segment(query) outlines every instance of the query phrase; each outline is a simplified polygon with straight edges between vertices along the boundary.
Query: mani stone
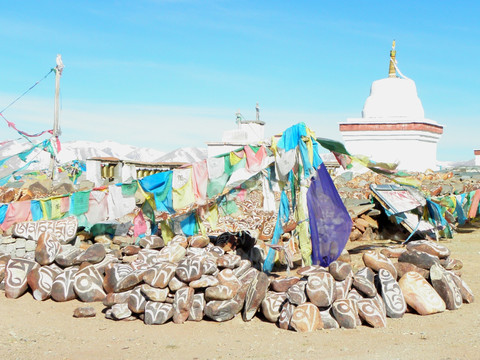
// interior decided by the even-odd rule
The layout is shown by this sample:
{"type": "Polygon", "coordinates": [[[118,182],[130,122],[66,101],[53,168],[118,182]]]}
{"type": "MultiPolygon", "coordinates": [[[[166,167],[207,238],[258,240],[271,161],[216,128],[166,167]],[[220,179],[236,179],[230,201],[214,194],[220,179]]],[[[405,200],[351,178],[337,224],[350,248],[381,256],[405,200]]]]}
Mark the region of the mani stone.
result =
{"type": "Polygon", "coordinates": [[[191,281],[199,279],[203,275],[202,268],[202,261],[198,258],[184,258],[178,265],[176,269],[176,277],[183,282],[188,283],[191,281]]]}
{"type": "Polygon", "coordinates": [[[111,314],[114,319],[118,320],[122,320],[130,317],[132,314],[131,310],[129,308],[127,303],[120,303],[112,306],[111,310],[111,314]]]}
{"type": "Polygon", "coordinates": [[[335,294],[335,299],[343,299],[347,298],[347,296],[352,286],[353,280],[353,275],[349,274],[345,280],[335,282],[335,290],[336,296],[335,294]]]}
{"type": "Polygon", "coordinates": [[[379,252],[389,258],[398,258],[402,253],[406,251],[406,249],[402,247],[388,247],[383,249],[379,252]]]}
{"type": "Polygon", "coordinates": [[[236,295],[237,291],[235,291],[230,287],[223,285],[220,284],[218,285],[206,288],[205,293],[205,297],[207,301],[216,300],[230,300],[236,295]]]}
{"type": "Polygon", "coordinates": [[[95,317],[96,315],[96,311],[93,307],[89,306],[87,307],[78,307],[74,310],[73,317],[78,318],[95,317]]]}
{"type": "Polygon", "coordinates": [[[287,297],[290,302],[295,305],[300,305],[306,302],[307,302],[307,298],[305,290],[306,289],[307,281],[303,280],[300,280],[300,281],[290,287],[287,292],[287,297]]]}
{"type": "Polygon", "coordinates": [[[347,328],[351,329],[356,328],[357,324],[358,311],[355,300],[345,299],[340,299],[342,300],[337,300],[333,303],[332,308],[333,313],[334,317],[338,323],[341,328],[347,328]]]}
{"type": "Polygon", "coordinates": [[[202,273],[205,275],[213,275],[218,272],[217,263],[216,265],[216,260],[212,258],[204,258],[202,264],[202,273]]]}
{"type": "Polygon", "coordinates": [[[125,246],[122,250],[122,253],[126,256],[130,256],[138,254],[138,252],[142,249],[138,246],[134,245],[127,245],[129,246],[125,246]]]}
{"type": "Polygon", "coordinates": [[[378,273],[376,280],[378,283],[378,287],[385,305],[386,311],[386,315],[391,318],[399,318],[403,316],[406,311],[406,304],[404,296],[401,288],[395,279],[390,272],[382,268],[378,273]]]}
{"type": "Polygon", "coordinates": [[[159,249],[164,247],[165,246],[164,241],[160,236],[152,235],[148,236],[146,236],[140,239],[139,242],[139,246],[146,249],[159,249]]]}
{"type": "Polygon", "coordinates": [[[184,248],[187,248],[188,246],[188,240],[185,236],[181,235],[177,235],[172,238],[172,240],[167,244],[170,246],[174,245],[178,245],[184,248]]]}
{"type": "Polygon", "coordinates": [[[371,268],[368,267],[364,267],[357,271],[357,272],[355,275],[355,276],[364,278],[371,282],[374,282],[375,276],[375,274],[371,268]]]}
{"type": "Polygon", "coordinates": [[[295,305],[294,305],[287,301],[283,305],[281,309],[278,321],[278,326],[282,329],[287,330],[291,328],[290,323],[293,313],[295,309],[295,305]]]}
{"type": "Polygon", "coordinates": [[[182,324],[188,319],[191,307],[192,307],[194,295],[194,289],[190,287],[186,287],[180,289],[175,293],[173,307],[174,307],[173,322],[177,324],[182,324]]]}
{"type": "Polygon", "coordinates": [[[336,293],[336,286],[334,277],[330,273],[326,272],[321,272],[316,275],[312,275],[308,277],[306,288],[306,293],[310,302],[319,307],[325,308],[331,306],[331,305],[335,299],[336,293]]]}
{"type": "Polygon", "coordinates": [[[445,303],[432,286],[421,275],[416,272],[407,272],[399,281],[399,285],[402,291],[408,305],[421,315],[427,315],[445,311],[446,308],[445,303]]]}
{"type": "Polygon", "coordinates": [[[60,250],[61,245],[59,241],[55,237],[55,236],[50,233],[43,233],[38,240],[37,245],[35,251],[35,261],[41,265],[50,265],[55,259],[60,250]]]}
{"type": "Polygon", "coordinates": [[[250,260],[246,259],[242,260],[241,260],[238,267],[233,270],[234,275],[238,277],[242,275],[244,273],[250,268],[252,267],[252,264],[250,260]]]}
{"type": "Polygon", "coordinates": [[[105,271],[105,269],[109,264],[118,263],[119,261],[117,257],[112,254],[108,253],[105,257],[101,262],[93,264],[96,269],[98,270],[101,275],[104,275],[105,271]]]}
{"type": "Polygon", "coordinates": [[[99,273],[93,265],[89,265],[84,268],[78,271],[74,276],[74,281],[73,288],[79,299],[85,302],[90,302],[101,301],[105,298],[106,294],[103,289],[103,279],[99,273]]]}
{"type": "Polygon", "coordinates": [[[332,315],[330,309],[327,310],[321,311],[320,310],[321,319],[322,317],[323,327],[325,329],[336,329],[340,327],[338,323],[332,315]]]}
{"type": "MultiPolygon", "coordinates": [[[[173,244],[169,243],[168,245],[161,249],[158,253],[156,251],[155,258],[159,261],[167,261],[172,263],[176,263],[183,259],[185,257],[186,253],[186,249],[182,246],[178,244],[173,244]]],[[[139,254],[143,252],[146,250],[141,250],[139,254]]],[[[152,253],[153,255],[153,250],[152,253]]]]}
{"type": "Polygon", "coordinates": [[[188,318],[189,321],[201,321],[203,318],[204,314],[204,310],[206,303],[204,294],[200,293],[196,293],[198,294],[194,294],[193,299],[192,306],[191,306],[188,318]]]}
{"type": "Polygon", "coordinates": [[[228,268],[233,269],[237,267],[240,264],[241,258],[240,256],[231,254],[225,254],[215,260],[217,261],[217,266],[223,268],[228,268]]]}
{"type": "Polygon", "coordinates": [[[424,269],[417,266],[411,263],[405,262],[398,262],[394,264],[394,265],[397,271],[397,279],[401,278],[402,276],[408,272],[413,271],[417,272],[425,278],[429,278],[429,270],[424,269]]]}
{"type": "Polygon", "coordinates": [[[308,265],[310,266],[305,266],[300,268],[296,271],[298,275],[303,277],[304,276],[308,277],[308,276],[317,274],[320,272],[327,272],[327,269],[318,265],[308,265]]]}
{"type": "Polygon", "coordinates": [[[329,271],[330,273],[336,281],[341,281],[345,280],[348,275],[352,272],[352,268],[350,264],[345,262],[337,261],[335,261],[329,264],[329,271]]]}
{"type": "Polygon", "coordinates": [[[238,300],[234,298],[230,300],[225,300],[221,301],[217,300],[207,302],[204,309],[204,312],[206,316],[215,321],[220,322],[226,321],[232,319],[241,309],[241,305],[238,300]]]}
{"type": "Polygon", "coordinates": [[[63,302],[75,299],[76,295],[74,288],[75,274],[79,271],[79,267],[70,267],[66,269],[56,277],[52,284],[51,294],[51,298],[58,302],[63,302]]]}
{"type": "Polygon", "coordinates": [[[49,298],[51,294],[53,281],[62,271],[53,267],[47,266],[43,266],[41,267],[37,267],[30,271],[27,277],[27,282],[29,286],[32,291],[33,297],[37,300],[41,301],[45,300],[49,298]]]}
{"type": "Polygon", "coordinates": [[[209,247],[207,251],[213,256],[216,258],[223,256],[225,253],[225,252],[221,247],[217,246],[211,246],[213,247],[209,247]]]}
{"type": "Polygon", "coordinates": [[[34,269],[40,267],[36,262],[31,260],[23,259],[11,258],[7,263],[5,267],[5,294],[7,298],[17,298],[24,294],[27,290],[28,286],[27,279],[28,274],[34,269]]]}
{"type": "Polygon", "coordinates": [[[142,281],[143,270],[134,270],[130,265],[124,264],[120,264],[112,263],[105,268],[105,276],[103,281],[103,285],[104,289],[108,292],[121,292],[126,291],[132,289],[142,281]]]}
{"type": "Polygon", "coordinates": [[[272,290],[276,292],[285,292],[293,285],[297,283],[300,279],[301,278],[295,277],[287,277],[285,278],[281,278],[272,280],[270,285],[271,285],[272,290]]]}
{"type": "Polygon", "coordinates": [[[83,262],[88,262],[92,264],[95,264],[100,262],[105,258],[106,254],[105,247],[101,244],[95,244],[91,246],[87,249],[87,250],[75,258],[74,261],[75,264],[80,264],[83,262]]]}
{"type": "Polygon", "coordinates": [[[427,253],[431,255],[435,256],[441,259],[446,258],[450,255],[450,250],[444,246],[428,240],[419,240],[415,241],[411,241],[407,243],[407,250],[414,250],[427,253]]]}
{"type": "Polygon", "coordinates": [[[189,246],[195,248],[205,248],[210,242],[210,240],[208,236],[201,235],[198,235],[190,237],[189,242],[189,246]]]}
{"type": "Polygon", "coordinates": [[[78,225],[78,220],[74,215],[60,220],[46,220],[21,222],[14,225],[12,231],[15,236],[27,239],[36,240],[44,233],[50,232],[63,244],[75,239],[78,225]]]}
{"type": "Polygon", "coordinates": [[[448,257],[449,258],[442,259],[440,260],[440,264],[447,270],[459,270],[463,268],[463,263],[461,260],[448,257]]]}
{"type": "Polygon", "coordinates": [[[290,321],[290,325],[298,332],[311,332],[323,328],[323,324],[320,312],[317,306],[311,303],[306,303],[296,307],[294,311],[290,321]]]}
{"type": "Polygon", "coordinates": [[[168,286],[171,292],[175,292],[179,290],[188,286],[187,284],[179,280],[178,278],[174,277],[170,280],[168,286]]]}
{"type": "Polygon", "coordinates": [[[74,246],[70,245],[62,245],[60,250],[56,257],[55,258],[55,263],[56,263],[60,266],[65,268],[73,265],[74,263],[74,259],[82,253],[82,250],[74,246]]]}
{"type": "Polygon", "coordinates": [[[271,322],[275,322],[278,320],[282,306],[286,301],[287,297],[285,293],[280,293],[268,291],[265,297],[262,302],[261,306],[263,315],[267,320],[271,322]]]}
{"type": "Polygon", "coordinates": [[[128,298],[127,303],[128,307],[132,313],[138,313],[136,314],[144,313],[145,307],[147,301],[141,290],[141,286],[137,286],[136,288],[132,290],[128,298]]]}
{"type": "Polygon", "coordinates": [[[165,323],[172,318],[174,313],[174,309],[172,304],[158,302],[148,301],[145,306],[144,319],[144,323],[147,325],[160,325],[165,323]]]}
{"type": "Polygon", "coordinates": [[[474,295],[472,291],[465,281],[457,275],[452,272],[449,272],[450,275],[455,283],[459,289],[462,296],[463,302],[468,303],[472,303],[474,300],[474,295]]]}
{"type": "Polygon", "coordinates": [[[163,289],[155,288],[147,284],[142,284],[140,287],[141,292],[147,299],[147,300],[159,302],[164,302],[166,299],[169,292],[168,289],[163,289]]]}
{"type": "Polygon", "coordinates": [[[382,310],[378,305],[374,299],[361,299],[357,301],[358,310],[360,318],[365,322],[375,328],[382,327],[386,327],[386,318],[385,314],[382,310]]]}
{"type": "Polygon", "coordinates": [[[189,286],[195,289],[200,288],[204,288],[211,287],[215,286],[219,284],[217,277],[210,275],[202,275],[199,280],[195,280],[189,283],[189,286]]]}
{"type": "Polygon", "coordinates": [[[198,257],[202,258],[207,256],[206,253],[205,249],[201,248],[196,248],[190,247],[186,249],[186,257],[190,258],[194,257],[198,257]]]}
{"type": "Polygon", "coordinates": [[[243,321],[248,321],[252,319],[257,311],[266,295],[269,285],[269,280],[267,275],[263,272],[258,272],[257,275],[250,284],[247,290],[245,299],[245,303],[242,315],[243,321]]]}
{"type": "MultiPolygon", "coordinates": [[[[349,292],[347,296],[346,295],[346,299],[357,300],[357,301],[364,298],[357,290],[358,289],[352,288],[349,292]]],[[[378,296],[378,293],[377,294],[378,296]]]]}
{"type": "Polygon", "coordinates": [[[108,306],[106,307],[111,307],[116,304],[123,303],[127,303],[129,297],[131,293],[131,290],[119,293],[107,293],[107,294],[103,301],[103,305],[108,306]]]}
{"type": "Polygon", "coordinates": [[[397,276],[396,270],[391,260],[384,255],[375,251],[371,250],[363,253],[363,260],[366,266],[377,272],[381,269],[385,269],[389,271],[392,275],[395,280],[397,276]]]}
{"type": "Polygon", "coordinates": [[[145,272],[143,276],[143,281],[148,284],[154,287],[160,288],[164,288],[168,286],[169,282],[175,277],[176,265],[168,262],[164,262],[162,263],[158,263],[154,265],[145,272]]]}
{"type": "Polygon", "coordinates": [[[399,262],[405,262],[413,264],[423,269],[430,269],[432,265],[439,263],[439,258],[435,256],[428,254],[424,252],[420,252],[415,250],[408,250],[402,254],[398,259],[399,262]]]}
{"type": "Polygon", "coordinates": [[[361,276],[356,276],[356,274],[353,278],[353,282],[352,286],[356,289],[364,296],[368,298],[374,298],[377,293],[374,283],[369,280],[368,279],[361,276]]]}
{"type": "Polygon", "coordinates": [[[430,272],[430,279],[433,287],[444,301],[447,309],[450,310],[454,310],[459,309],[463,302],[462,296],[460,290],[457,286],[449,273],[439,265],[436,264],[431,267],[430,272]]]}
{"type": "Polygon", "coordinates": [[[230,288],[236,293],[237,293],[240,288],[241,288],[242,284],[239,280],[234,274],[232,270],[228,268],[226,268],[219,272],[217,276],[220,285],[224,285],[230,288]]]}

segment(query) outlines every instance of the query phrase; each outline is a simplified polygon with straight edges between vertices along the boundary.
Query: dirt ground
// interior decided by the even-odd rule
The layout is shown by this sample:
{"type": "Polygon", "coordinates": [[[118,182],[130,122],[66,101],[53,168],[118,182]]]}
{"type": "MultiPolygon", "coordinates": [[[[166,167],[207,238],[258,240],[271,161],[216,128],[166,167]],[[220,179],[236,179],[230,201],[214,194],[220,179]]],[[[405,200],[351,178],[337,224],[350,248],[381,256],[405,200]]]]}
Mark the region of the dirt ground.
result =
{"type": "MultiPolygon", "coordinates": [[[[458,310],[427,316],[406,313],[402,319],[388,319],[387,328],[378,329],[362,326],[352,330],[322,330],[311,333],[299,333],[281,330],[275,325],[256,318],[246,323],[239,317],[224,323],[205,321],[177,325],[171,322],[160,326],[146,326],[139,320],[131,322],[115,322],[104,318],[102,303],[93,303],[97,311],[97,317],[80,319],[72,317],[74,309],[85,304],[77,301],[58,303],[50,300],[43,302],[35,301],[29,292],[15,301],[0,295],[0,356],[4,359],[175,359],[319,359],[480,359],[480,274],[480,229],[474,225],[462,229],[453,240],[440,242],[451,249],[453,257],[463,261],[463,277],[478,298],[473,304],[465,304],[458,310]]],[[[348,244],[347,249],[360,249],[369,244],[355,243],[348,244]]],[[[391,245],[380,240],[376,245],[391,245]]]]}

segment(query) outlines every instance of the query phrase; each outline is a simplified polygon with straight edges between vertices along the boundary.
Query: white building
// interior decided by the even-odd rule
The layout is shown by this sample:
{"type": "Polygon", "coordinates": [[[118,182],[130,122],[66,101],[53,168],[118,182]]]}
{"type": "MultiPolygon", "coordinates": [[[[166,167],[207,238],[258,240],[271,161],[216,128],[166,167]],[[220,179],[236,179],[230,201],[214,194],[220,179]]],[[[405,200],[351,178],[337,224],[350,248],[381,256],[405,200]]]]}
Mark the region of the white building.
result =
{"type": "Polygon", "coordinates": [[[256,110],[256,120],[245,120],[238,111],[236,115],[236,119],[237,129],[225,131],[220,142],[207,142],[207,157],[213,157],[230,152],[246,145],[257,145],[264,142],[264,129],[265,123],[259,120],[259,109],[257,103],[256,110]]]}
{"type": "Polygon", "coordinates": [[[389,78],[377,80],[372,83],[370,94],[365,103],[361,118],[350,118],[345,122],[340,124],[340,130],[347,150],[353,155],[365,155],[378,162],[395,162],[399,164],[398,169],[410,171],[424,171],[428,169],[436,170],[436,162],[437,144],[443,132],[443,126],[432,120],[425,118],[422,103],[418,97],[415,82],[403,76],[396,65],[395,40],[390,55],[389,78]],[[397,71],[402,76],[397,77],[397,71]]]}

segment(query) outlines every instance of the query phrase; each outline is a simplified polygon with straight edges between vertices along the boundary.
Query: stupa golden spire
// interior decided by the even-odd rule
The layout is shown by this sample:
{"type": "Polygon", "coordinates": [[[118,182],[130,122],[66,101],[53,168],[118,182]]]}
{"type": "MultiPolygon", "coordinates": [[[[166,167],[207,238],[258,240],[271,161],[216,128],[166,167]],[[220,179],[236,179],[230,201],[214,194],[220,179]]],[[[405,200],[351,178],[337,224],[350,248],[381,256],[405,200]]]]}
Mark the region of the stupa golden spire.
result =
{"type": "Polygon", "coordinates": [[[395,60],[396,55],[395,46],[395,41],[394,39],[392,45],[392,49],[390,52],[389,72],[389,78],[393,78],[397,77],[396,73],[395,64],[396,58],[395,60]]]}

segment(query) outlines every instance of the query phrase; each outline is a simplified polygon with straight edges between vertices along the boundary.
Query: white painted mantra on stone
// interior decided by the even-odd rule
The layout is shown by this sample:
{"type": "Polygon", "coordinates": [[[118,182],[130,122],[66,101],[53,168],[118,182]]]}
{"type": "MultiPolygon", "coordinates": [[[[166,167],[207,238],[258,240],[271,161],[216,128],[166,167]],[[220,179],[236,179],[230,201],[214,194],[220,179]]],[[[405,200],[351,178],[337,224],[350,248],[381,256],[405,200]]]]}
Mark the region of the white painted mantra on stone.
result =
{"type": "Polygon", "coordinates": [[[23,222],[15,224],[13,228],[13,234],[14,236],[37,241],[41,234],[49,232],[53,234],[60,242],[69,242],[75,238],[78,226],[78,222],[77,217],[71,216],[60,220],[43,220],[32,222],[34,221],[23,222]]]}

